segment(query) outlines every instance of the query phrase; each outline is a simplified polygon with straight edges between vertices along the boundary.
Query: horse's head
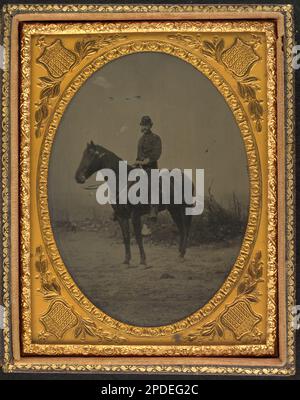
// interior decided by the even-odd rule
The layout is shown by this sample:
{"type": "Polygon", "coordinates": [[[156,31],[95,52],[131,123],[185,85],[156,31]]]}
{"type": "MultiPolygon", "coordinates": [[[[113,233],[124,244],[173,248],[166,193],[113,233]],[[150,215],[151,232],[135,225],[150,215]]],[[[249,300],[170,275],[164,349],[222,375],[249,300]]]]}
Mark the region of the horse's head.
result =
{"type": "Polygon", "coordinates": [[[95,172],[101,169],[101,161],[102,157],[106,154],[104,149],[101,146],[95,145],[92,140],[87,146],[83,153],[82,159],[78,168],[75,175],[76,182],[82,184],[95,172]]]}

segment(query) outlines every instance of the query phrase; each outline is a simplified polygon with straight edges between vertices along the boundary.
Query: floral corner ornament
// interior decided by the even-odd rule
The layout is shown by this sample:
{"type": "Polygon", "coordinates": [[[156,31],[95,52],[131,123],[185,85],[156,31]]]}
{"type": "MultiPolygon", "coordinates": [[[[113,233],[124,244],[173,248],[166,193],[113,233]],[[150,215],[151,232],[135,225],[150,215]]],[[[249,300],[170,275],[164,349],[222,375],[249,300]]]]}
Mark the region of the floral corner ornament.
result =
{"type": "Polygon", "coordinates": [[[44,300],[50,302],[47,311],[39,318],[44,328],[38,335],[40,341],[44,341],[50,336],[54,336],[58,339],[62,339],[66,332],[72,330],[74,338],[84,342],[88,336],[97,338],[103,342],[112,343],[123,343],[125,338],[109,332],[98,326],[95,322],[88,318],[83,318],[82,316],[66,303],[61,294],[61,288],[56,279],[50,272],[47,258],[42,245],[36,248],[36,259],[35,265],[38,275],[35,277],[40,280],[41,285],[39,289],[37,289],[43,296],[44,300]]]}
{"type": "Polygon", "coordinates": [[[214,59],[228,69],[237,81],[238,89],[239,94],[247,105],[249,113],[255,125],[256,132],[262,132],[262,126],[263,110],[262,101],[258,98],[257,93],[260,89],[259,80],[254,76],[250,76],[251,69],[260,59],[260,58],[255,49],[261,44],[260,38],[256,35],[251,34],[251,39],[247,42],[238,37],[237,37],[232,45],[226,49],[224,39],[215,36],[212,41],[203,40],[202,47],[202,53],[214,59]]]}
{"type": "Polygon", "coordinates": [[[44,67],[47,71],[48,75],[39,78],[41,90],[39,100],[35,105],[37,109],[35,113],[35,135],[38,139],[42,134],[42,129],[50,114],[49,108],[51,101],[59,96],[61,89],[61,84],[67,73],[71,71],[86,58],[91,56],[104,46],[111,44],[114,40],[123,40],[127,36],[114,34],[115,35],[102,35],[95,38],[81,39],[76,41],[72,50],[67,48],[60,39],[55,40],[49,45],[46,44],[44,36],[38,37],[36,45],[43,51],[36,61],[44,67]]]}
{"type": "Polygon", "coordinates": [[[224,65],[233,73],[240,78],[245,76],[250,70],[254,63],[258,61],[260,57],[256,53],[252,46],[252,45],[246,43],[242,40],[237,37],[233,45],[222,53],[221,59],[224,65]]]}
{"type": "Polygon", "coordinates": [[[68,72],[74,64],[76,60],[76,55],[65,47],[60,39],[58,39],[49,46],[45,46],[41,56],[36,60],[41,64],[47,69],[52,78],[56,79],[61,78],[64,74],[68,72]]]}
{"type": "Polygon", "coordinates": [[[248,266],[246,274],[237,289],[237,297],[234,302],[227,306],[223,312],[217,318],[217,319],[207,323],[193,334],[189,334],[187,337],[188,341],[193,342],[206,337],[212,340],[216,337],[223,337],[225,333],[226,329],[230,331],[238,341],[245,336],[250,336],[256,341],[260,339],[261,333],[257,327],[263,318],[252,310],[251,303],[255,303],[259,302],[261,293],[257,289],[257,285],[262,282],[263,266],[261,251],[258,251],[253,259],[248,266]]]}
{"type": "Polygon", "coordinates": [[[41,316],[40,320],[44,326],[47,333],[55,336],[56,338],[61,339],[66,332],[75,326],[78,322],[77,317],[70,307],[60,300],[56,300],[50,304],[49,308],[45,314],[41,316]]]}

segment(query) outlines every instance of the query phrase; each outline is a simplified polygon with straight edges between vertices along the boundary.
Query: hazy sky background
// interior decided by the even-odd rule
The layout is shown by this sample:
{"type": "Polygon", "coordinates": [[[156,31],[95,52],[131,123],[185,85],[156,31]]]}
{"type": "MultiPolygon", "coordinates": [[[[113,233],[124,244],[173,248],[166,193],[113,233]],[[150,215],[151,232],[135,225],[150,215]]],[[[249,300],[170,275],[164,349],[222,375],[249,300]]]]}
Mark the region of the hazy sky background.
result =
{"type": "MultiPolygon", "coordinates": [[[[49,169],[49,203],[52,216],[55,220],[64,218],[79,219],[95,215],[103,206],[97,204],[95,191],[84,190],[82,186],[75,182],[74,176],[87,142],[91,140],[109,149],[130,163],[135,160],[138,140],[141,134],[139,124],[142,115],[149,115],[154,122],[153,129],[162,139],[163,152],[159,164],[159,168],[205,168],[205,190],[211,185],[213,194],[217,200],[226,206],[234,193],[243,204],[248,205],[248,177],[246,155],[242,139],[233,115],[222,96],[209,80],[192,66],[176,57],[158,53],[139,53],[119,58],[111,62],[92,75],[73,98],[66,111],[58,128],[53,146],[49,169]]],[[[93,175],[84,186],[97,183],[93,175]]]]}

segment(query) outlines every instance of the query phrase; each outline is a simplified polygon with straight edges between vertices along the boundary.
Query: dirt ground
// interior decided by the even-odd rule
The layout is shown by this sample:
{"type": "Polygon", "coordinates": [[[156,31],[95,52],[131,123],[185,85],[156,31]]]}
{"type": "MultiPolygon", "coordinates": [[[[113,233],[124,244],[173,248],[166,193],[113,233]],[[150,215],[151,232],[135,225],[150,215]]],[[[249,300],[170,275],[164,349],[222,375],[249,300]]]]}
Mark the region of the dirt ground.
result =
{"type": "Polygon", "coordinates": [[[130,324],[142,326],[157,326],[171,323],[179,320],[191,314],[205,304],[216,292],[228,274],[238,254],[240,245],[238,240],[229,244],[205,244],[189,248],[184,262],[179,260],[177,247],[173,245],[169,246],[147,242],[145,246],[147,257],[147,266],[139,265],[139,257],[136,244],[132,239],[132,260],[130,266],[122,264],[124,256],[123,249],[123,244],[120,239],[111,238],[92,231],[71,231],[60,229],[56,232],[56,239],[63,259],[77,285],[92,303],[114,318],[130,324]]]}

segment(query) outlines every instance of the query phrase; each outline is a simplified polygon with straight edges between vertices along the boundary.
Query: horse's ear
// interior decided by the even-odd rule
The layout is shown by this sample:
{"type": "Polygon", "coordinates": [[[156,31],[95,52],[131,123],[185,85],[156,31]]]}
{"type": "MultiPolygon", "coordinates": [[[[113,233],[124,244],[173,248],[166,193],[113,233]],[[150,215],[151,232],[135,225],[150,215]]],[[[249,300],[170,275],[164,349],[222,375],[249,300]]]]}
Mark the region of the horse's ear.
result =
{"type": "Polygon", "coordinates": [[[91,145],[94,146],[94,143],[92,139],[91,141],[91,145]]]}

